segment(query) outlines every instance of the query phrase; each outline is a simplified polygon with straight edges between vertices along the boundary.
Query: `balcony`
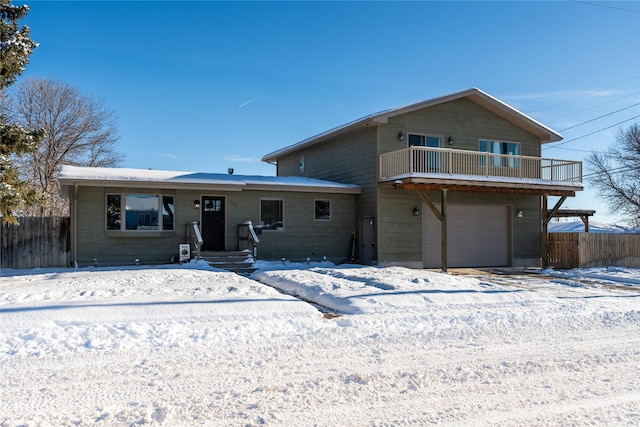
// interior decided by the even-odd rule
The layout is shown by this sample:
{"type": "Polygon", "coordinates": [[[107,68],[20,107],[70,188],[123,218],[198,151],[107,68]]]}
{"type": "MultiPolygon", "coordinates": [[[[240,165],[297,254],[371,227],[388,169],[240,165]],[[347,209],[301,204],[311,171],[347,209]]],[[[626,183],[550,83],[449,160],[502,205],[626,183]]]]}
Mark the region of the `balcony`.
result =
{"type": "Polygon", "coordinates": [[[461,191],[478,191],[567,196],[574,196],[576,191],[582,190],[582,162],[513,155],[507,155],[463,150],[423,147],[411,147],[380,155],[379,163],[379,181],[381,185],[389,185],[395,188],[432,190],[444,188],[461,191]]]}

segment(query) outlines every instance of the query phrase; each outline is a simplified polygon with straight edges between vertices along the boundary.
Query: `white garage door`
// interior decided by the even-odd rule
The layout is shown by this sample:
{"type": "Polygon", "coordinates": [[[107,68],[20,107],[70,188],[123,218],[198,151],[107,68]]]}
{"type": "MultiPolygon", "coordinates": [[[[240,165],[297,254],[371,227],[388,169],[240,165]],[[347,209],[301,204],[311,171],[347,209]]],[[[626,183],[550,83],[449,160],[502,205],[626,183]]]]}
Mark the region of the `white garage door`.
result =
{"type": "MultiPolygon", "coordinates": [[[[510,265],[510,207],[503,205],[471,205],[449,204],[447,208],[448,212],[448,257],[448,267],[485,267],[506,266],[510,265]]],[[[441,223],[429,209],[423,206],[423,260],[425,268],[441,268],[441,223]]]]}

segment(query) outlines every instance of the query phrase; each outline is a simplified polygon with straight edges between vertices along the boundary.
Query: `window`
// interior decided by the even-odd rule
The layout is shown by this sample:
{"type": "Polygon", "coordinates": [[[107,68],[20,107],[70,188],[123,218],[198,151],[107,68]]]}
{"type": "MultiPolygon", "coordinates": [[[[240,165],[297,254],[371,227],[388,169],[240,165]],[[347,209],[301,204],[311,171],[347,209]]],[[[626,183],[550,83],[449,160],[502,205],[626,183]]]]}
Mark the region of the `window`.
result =
{"type": "Polygon", "coordinates": [[[204,211],[207,212],[221,212],[222,210],[222,199],[207,199],[203,202],[205,202],[204,207],[204,211]]]}
{"type": "Polygon", "coordinates": [[[106,230],[121,230],[121,194],[107,194],[106,213],[106,230]]]}
{"type": "MultiPolygon", "coordinates": [[[[519,159],[507,156],[520,156],[520,144],[512,142],[493,141],[487,140],[479,140],[479,151],[498,155],[496,156],[490,156],[489,166],[502,167],[519,168],[519,159]]],[[[486,160],[484,156],[479,159],[482,166],[486,165],[486,160]]]]}
{"type": "MultiPolygon", "coordinates": [[[[442,172],[442,153],[438,151],[414,150],[413,154],[413,168],[412,172],[421,173],[437,173],[442,172]]],[[[441,147],[442,137],[422,134],[414,134],[408,133],[408,143],[409,147],[418,147],[439,148],[441,147]]]]}
{"type": "Polygon", "coordinates": [[[314,205],[315,203],[315,220],[324,220],[326,221],[331,220],[331,212],[330,207],[331,203],[330,200],[315,200],[314,205]]]}
{"type": "Polygon", "coordinates": [[[266,199],[260,201],[260,219],[263,230],[284,230],[283,211],[283,200],[279,199],[266,199]]]}
{"type": "Polygon", "coordinates": [[[106,230],[134,231],[145,231],[149,230],[162,231],[173,231],[175,228],[175,211],[174,196],[147,194],[125,194],[124,197],[120,194],[108,194],[106,206],[106,230]],[[124,218],[121,214],[124,209],[124,218]]]}
{"type": "Polygon", "coordinates": [[[408,146],[419,146],[437,148],[441,147],[442,138],[438,136],[427,135],[415,134],[408,134],[408,146]]]}

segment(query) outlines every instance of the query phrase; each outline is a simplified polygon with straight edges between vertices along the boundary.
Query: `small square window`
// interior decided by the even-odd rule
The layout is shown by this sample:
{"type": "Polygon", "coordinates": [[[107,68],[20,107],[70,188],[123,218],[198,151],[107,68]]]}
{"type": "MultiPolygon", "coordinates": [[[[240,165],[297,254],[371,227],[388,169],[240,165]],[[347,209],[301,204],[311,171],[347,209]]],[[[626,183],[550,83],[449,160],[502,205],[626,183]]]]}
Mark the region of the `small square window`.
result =
{"type": "Polygon", "coordinates": [[[331,220],[331,200],[315,200],[315,220],[322,220],[326,221],[331,220]]]}

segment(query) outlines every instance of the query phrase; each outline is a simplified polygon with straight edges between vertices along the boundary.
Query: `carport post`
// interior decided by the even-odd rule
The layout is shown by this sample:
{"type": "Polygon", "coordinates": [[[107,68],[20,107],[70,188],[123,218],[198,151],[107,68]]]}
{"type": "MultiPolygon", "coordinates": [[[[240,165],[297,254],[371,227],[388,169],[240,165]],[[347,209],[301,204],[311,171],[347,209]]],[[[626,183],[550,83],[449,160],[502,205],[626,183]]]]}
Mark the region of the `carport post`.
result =
{"type": "Polygon", "coordinates": [[[441,244],[442,268],[442,272],[447,272],[447,188],[442,189],[441,204],[441,214],[442,218],[441,223],[441,236],[442,240],[441,244]]]}
{"type": "Polygon", "coordinates": [[[446,218],[447,208],[447,189],[442,189],[441,206],[440,212],[435,205],[431,202],[424,191],[417,191],[418,195],[434,214],[441,223],[441,256],[442,272],[447,272],[447,222],[446,218]]]}

